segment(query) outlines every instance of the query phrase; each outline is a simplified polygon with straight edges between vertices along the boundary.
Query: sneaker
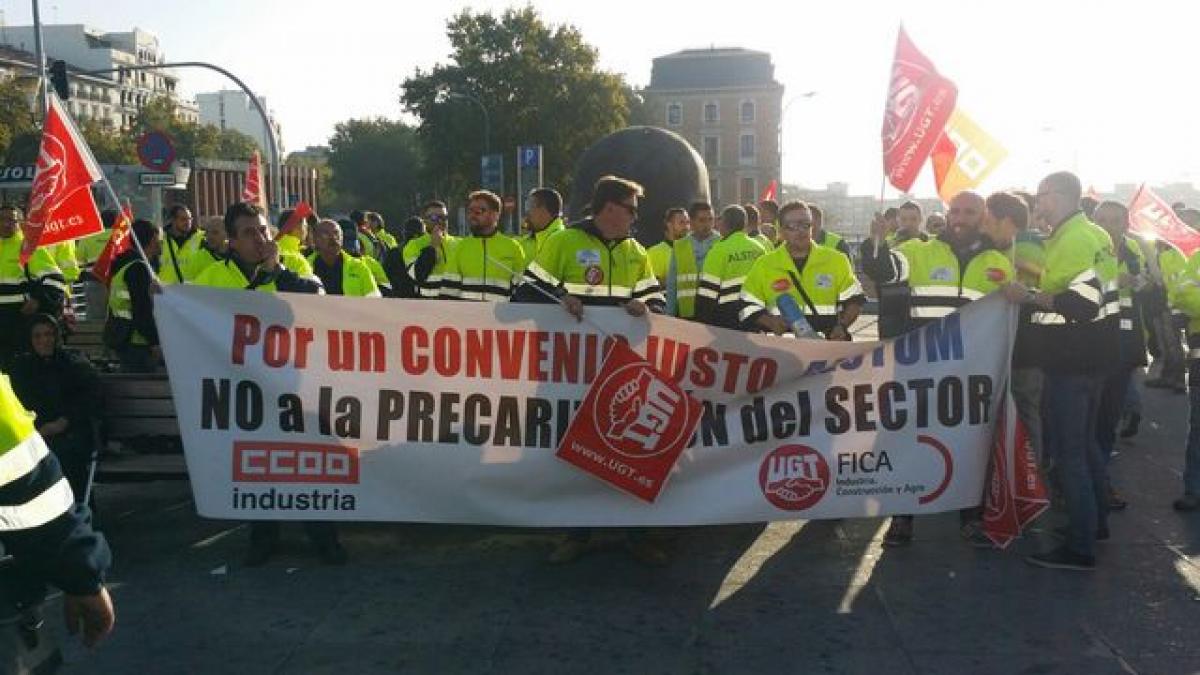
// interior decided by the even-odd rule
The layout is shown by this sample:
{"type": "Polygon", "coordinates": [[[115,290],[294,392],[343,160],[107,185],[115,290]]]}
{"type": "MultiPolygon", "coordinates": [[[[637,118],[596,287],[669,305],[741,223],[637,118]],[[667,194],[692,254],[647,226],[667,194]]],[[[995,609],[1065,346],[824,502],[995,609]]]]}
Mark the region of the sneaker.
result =
{"type": "Polygon", "coordinates": [[[269,544],[256,544],[251,545],[243,560],[243,565],[247,567],[258,567],[263,565],[270,559],[274,552],[274,546],[269,544]]]}
{"type": "Polygon", "coordinates": [[[1095,571],[1095,557],[1075,553],[1062,546],[1047,553],[1037,554],[1024,558],[1029,564],[1045,568],[1080,571],[1095,571]]]}
{"type": "Polygon", "coordinates": [[[564,564],[573,562],[583,556],[589,550],[589,542],[578,538],[567,538],[561,542],[552,550],[547,559],[550,564],[564,564]]]}
{"type": "Polygon", "coordinates": [[[1120,432],[1120,438],[1130,438],[1136,436],[1139,431],[1141,419],[1141,415],[1137,413],[1131,413],[1124,428],[1120,432]]]}
{"type": "Polygon", "coordinates": [[[348,553],[339,542],[335,541],[321,546],[317,549],[317,554],[322,563],[332,566],[340,566],[345,565],[348,561],[348,553]]]}
{"type": "Polygon", "coordinates": [[[911,544],[913,537],[913,522],[911,518],[894,518],[883,540],[882,545],[886,547],[903,547],[911,544]]]}
{"type": "Polygon", "coordinates": [[[649,567],[665,567],[669,562],[669,556],[663,548],[654,542],[643,537],[626,539],[626,548],[634,559],[640,563],[649,567]]]}
{"type": "Polygon", "coordinates": [[[1185,495],[1173,502],[1173,508],[1178,511],[1185,512],[1191,512],[1200,510],[1200,496],[1192,495],[1185,495]]]}

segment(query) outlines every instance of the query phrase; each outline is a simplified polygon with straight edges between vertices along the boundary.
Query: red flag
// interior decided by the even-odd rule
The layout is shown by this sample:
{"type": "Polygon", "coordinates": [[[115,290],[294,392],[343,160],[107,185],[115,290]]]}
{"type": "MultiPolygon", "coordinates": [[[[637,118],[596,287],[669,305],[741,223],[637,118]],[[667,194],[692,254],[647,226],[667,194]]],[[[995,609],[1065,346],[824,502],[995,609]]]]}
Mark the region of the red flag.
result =
{"type": "Polygon", "coordinates": [[[759,202],[770,200],[774,201],[777,200],[777,190],[778,188],[777,181],[773,179],[764,189],[760,195],[759,202]]]}
{"type": "Polygon", "coordinates": [[[20,256],[20,264],[26,264],[36,248],[79,238],[103,231],[103,225],[90,187],[104,177],[100,168],[55,94],[51,92],[27,211],[28,215],[23,228],[24,240],[20,256]]]}
{"type": "Polygon", "coordinates": [[[983,524],[983,532],[999,548],[1006,548],[1028,524],[1049,508],[1049,497],[1038,468],[1036,455],[1029,440],[1027,430],[1017,414],[1015,404],[1010,393],[1006,393],[996,427],[996,437],[993,442],[991,468],[986,497],[983,524]]]}
{"type": "Polygon", "coordinates": [[[679,456],[689,443],[701,416],[701,403],[682,390],[676,383],[664,377],[623,341],[617,341],[610,351],[555,453],[557,457],[644,501],[653,502],[661,492],[679,456]]]}
{"type": "Polygon", "coordinates": [[[955,143],[946,135],[942,133],[933,149],[931,162],[934,173],[936,188],[940,196],[943,192],[943,186],[957,156],[958,149],[955,143]]]}
{"type": "Polygon", "coordinates": [[[291,233],[296,230],[304,219],[317,214],[307,202],[302,200],[296,204],[292,213],[286,221],[279,233],[280,236],[291,233]]]}
{"type": "Polygon", "coordinates": [[[1189,258],[1195,250],[1200,249],[1200,234],[1187,225],[1164,200],[1143,184],[1135,194],[1129,205],[1130,231],[1150,239],[1163,239],[1178,247],[1189,258]]]}
{"type": "Polygon", "coordinates": [[[884,171],[890,183],[900,191],[908,191],[939,138],[956,104],[957,90],[952,81],[938,74],[934,66],[916,47],[901,27],[898,36],[882,130],[884,171]]]}
{"type": "Polygon", "coordinates": [[[108,241],[92,267],[91,272],[95,277],[107,286],[110,285],[112,272],[112,263],[120,256],[132,248],[132,242],[130,229],[132,218],[131,207],[127,204],[114,224],[108,241]]]}
{"type": "Polygon", "coordinates": [[[242,200],[262,204],[266,203],[262,192],[261,181],[261,159],[258,151],[256,149],[249,161],[245,185],[242,194],[242,200]]]}

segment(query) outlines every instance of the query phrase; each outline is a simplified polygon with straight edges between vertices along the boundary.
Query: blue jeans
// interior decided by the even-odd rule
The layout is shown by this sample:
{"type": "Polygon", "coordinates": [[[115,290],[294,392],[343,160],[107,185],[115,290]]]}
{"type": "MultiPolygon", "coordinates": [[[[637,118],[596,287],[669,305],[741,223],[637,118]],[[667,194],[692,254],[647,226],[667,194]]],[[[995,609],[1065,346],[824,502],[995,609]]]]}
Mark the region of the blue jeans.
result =
{"type": "Polygon", "coordinates": [[[1107,464],[1097,441],[1098,418],[1104,375],[1071,375],[1046,373],[1044,399],[1047,416],[1046,421],[1060,483],[1069,517],[1066,547],[1076,554],[1094,556],[1097,529],[1106,529],[1109,506],[1107,464]]]}
{"type": "Polygon", "coordinates": [[[1184,474],[1184,494],[1194,496],[1200,496],[1200,360],[1191,360],[1188,367],[1190,408],[1189,421],[1189,428],[1186,447],[1184,474]]]}

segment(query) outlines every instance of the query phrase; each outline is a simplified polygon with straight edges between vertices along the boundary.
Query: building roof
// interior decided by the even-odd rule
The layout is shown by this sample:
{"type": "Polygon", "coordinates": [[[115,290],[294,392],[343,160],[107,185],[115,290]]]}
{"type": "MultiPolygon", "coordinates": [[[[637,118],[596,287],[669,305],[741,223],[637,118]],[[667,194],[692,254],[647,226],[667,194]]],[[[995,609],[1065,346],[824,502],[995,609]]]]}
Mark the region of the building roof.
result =
{"type": "Polygon", "coordinates": [[[713,48],[690,49],[658,57],[653,60],[651,80],[649,89],[675,90],[682,89],[708,89],[738,87],[770,87],[781,86],[774,79],[774,67],[769,53],[741,48],[713,48]]]}

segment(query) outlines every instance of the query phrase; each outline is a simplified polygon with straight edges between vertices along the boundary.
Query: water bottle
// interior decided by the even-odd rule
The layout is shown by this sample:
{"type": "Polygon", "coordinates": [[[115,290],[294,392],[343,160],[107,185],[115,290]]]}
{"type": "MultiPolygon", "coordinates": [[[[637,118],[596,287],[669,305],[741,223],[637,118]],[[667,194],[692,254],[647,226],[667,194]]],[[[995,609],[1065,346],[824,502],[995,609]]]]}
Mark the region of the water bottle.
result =
{"type": "Polygon", "coordinates": [[[798,338],[820,339],[822,337],[812,328],[794,297],[789,294],[782,294],[777,299],[777,307],[785,321],[789,324],[794,335],[798,338]]]}

